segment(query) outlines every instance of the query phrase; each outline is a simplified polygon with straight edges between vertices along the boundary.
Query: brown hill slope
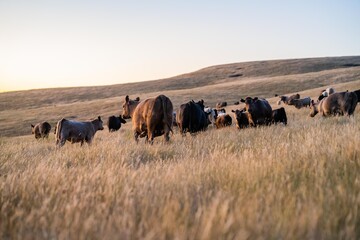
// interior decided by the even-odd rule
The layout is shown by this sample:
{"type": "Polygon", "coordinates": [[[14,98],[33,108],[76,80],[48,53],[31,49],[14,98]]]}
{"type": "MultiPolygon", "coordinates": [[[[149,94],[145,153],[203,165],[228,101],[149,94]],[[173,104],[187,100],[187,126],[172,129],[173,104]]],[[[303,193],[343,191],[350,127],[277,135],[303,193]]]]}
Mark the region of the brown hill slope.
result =
{"type": "Polygon", "coordinates": [[[122,99],[127,94],[144,98],[161,93],[168,95],[172,100],[176,108],[182,103],[194,99],[204,99],[207,105],[213,106],[217,101],[222,100],[232,103],[247,95],[252,96],[271,97],[276,93],[280,94],[303,91],[316,88],[351,82],[355,83],[346,86],[353,88],[360,88],[360,56],[348,57],[320,58],[265,61],[228,64],[205,68],[198,71],[166,79],[136,83],[122,84],[107,86],[68,88],[44,89],[4,93],[0,93],[0,136],[12,136],[30,134],[30,124],[46,120],[53,124],[62,117],[70,117],[78,119],[88,119],[98,115],[107,116],[120,113],[122,99]]]}

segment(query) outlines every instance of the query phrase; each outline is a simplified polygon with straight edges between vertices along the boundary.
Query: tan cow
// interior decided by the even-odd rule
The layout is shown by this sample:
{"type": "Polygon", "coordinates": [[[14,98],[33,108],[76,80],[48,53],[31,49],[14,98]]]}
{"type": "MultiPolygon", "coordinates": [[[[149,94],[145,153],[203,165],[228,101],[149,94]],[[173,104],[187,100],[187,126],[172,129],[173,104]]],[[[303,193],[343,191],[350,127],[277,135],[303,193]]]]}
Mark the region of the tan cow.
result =
{"type": "Polygon", "coordinates": [[[348,116],[353,115],[354,112],[357,105],[357,95],[353,92],[336,92],[316,103],[313,100],[311,103],[311,109],[310,116],[313,117],[318,113],[319,113],[323,116],[327,116],[344,115],[348,116]]]}
{"type": "Polygon", "coordinates": [[[97,130],[103,130],[103,122],[99,115],[98,118],[94,120],[90,121],[81,122],[72,120],[62,119],[57,123],[57,128],[55,137],[56,139],[56,144],[59,148],[64,145],[66,141],[70,141],[72,143],[80,142],[82,147],[84,141],[90,144],[97,130]]]}
{"type": "Polygon", "coordinates": [[[163,95],[160,95],[154,98],[150,98],[140,102],[131,100],[126,95],[125,101],[123,105],[123,118],[132,118],[133,129],[136,142],[138,142],[138,137],[146,137],[146,141],[149,141],[152,145],[154,137],[164,135],[165,141],[169,141],[169,135],[172,131],[173,115],[173,107],[172,103],[169,98],[163,95]]]}
{"type": "Polygon", "coordinates": [[[232,119],[230,115],[229,114],[225,114],[223,115],[222,115],[216,118],[215,125],[217,129],[228,126],[231,126],[232,124],[232,119]]]}

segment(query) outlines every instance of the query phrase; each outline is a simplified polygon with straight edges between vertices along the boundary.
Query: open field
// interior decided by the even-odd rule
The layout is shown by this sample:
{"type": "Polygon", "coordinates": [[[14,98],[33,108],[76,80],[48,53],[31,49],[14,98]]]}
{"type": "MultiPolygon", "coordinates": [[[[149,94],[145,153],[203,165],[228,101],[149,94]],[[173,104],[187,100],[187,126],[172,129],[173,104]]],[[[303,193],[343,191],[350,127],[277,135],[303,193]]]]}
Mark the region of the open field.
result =
{"type": "MultiPolygon", "coordinates": [[[[79,119],[119,114],[124,92],[119,90],[119,95],[101,97],[101,91],[94,98],[77,95],[75,89],[53,89],[28,101],[23,95],[37,93],[41,90],[6,93],[17,100],[6,104],[1,111],[0,166],[0,238],[5,239],[227,239],[360,239],[360,104],[356,109],[354,117],[312,118],[308,116],[309,110],[285,106],[288,117],[288,126],[276,125],[238,131],[234,126],[218,130],[211,127],[205,132],[192,136],[181,137],[177,130],[166,145],[161,137],[155,139],[154,146],[146,145],[143,138],[138,145],[134,144],[130,122],[122,126],[120,132],[110,133],[106,130],[97,132],[92,146],[66,143],[62,149],[55,149],[53,132],[48,139],[38,141],[30,134],[30,123],[50,119],[52,123],[64,116],[73,116],[79,119]],[[63,91],[71,91],[75,98],[61,100],[63,91]]],[[[282,71],[265,68],[258,72],[269,72],[244,79],[233,77],[187,89],[166,86],[166,80],[148,92],[128,90],[132,96],[145,97],[163,93],[170,97],[176,108],[183,102],[203,98],[206,104],[213,106],[218,100],[225,100],[231,103],[246,95],[268,97],[274,109],[277,98],[272,97],[274,93],[284,94],[298,92],[303,96],[316,97],[321,89],[331,84],[337,91],[360,89],[360,67],[334,67],[337,63],[319,65],[318,72],[298,59],[297,65],[291,67],[281,66],[282,71]]],[[[195,71],[193,79],[207,79],[195,71]]],[[[202,70],[212,72],[219,67],[213,67],[202,70]]],[[[228,111],[242,106],[227,106],[228,111]]]]}

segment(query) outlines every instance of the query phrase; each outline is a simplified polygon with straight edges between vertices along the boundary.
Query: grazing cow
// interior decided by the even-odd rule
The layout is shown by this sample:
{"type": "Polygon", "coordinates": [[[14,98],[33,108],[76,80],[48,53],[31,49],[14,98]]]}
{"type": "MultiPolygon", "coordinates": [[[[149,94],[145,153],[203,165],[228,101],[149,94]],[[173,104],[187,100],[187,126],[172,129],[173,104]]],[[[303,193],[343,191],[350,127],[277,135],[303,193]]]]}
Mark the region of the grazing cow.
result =
{"type": "Polygon", "coordinates": [[[181,134],[184,135],[188,132],[191,134],[195,133],[199,131],[205,131],[208,125],[209,125],[209,121],[207,115],[204,110],[204,101],[202,100],[196,103],[192,100],[187,103],[182,104],[178,110],[177,115],[177,121],[180,131],[181,134]]]}
{"type": "Polygon", "coordinates": [[[282,106],[281,108],[273,110],[272,113],[272,122],[273,124],[280,123],[284,123],[282,124],[287,125],[287,117],[285,109],[282,106]]]}
{"type": "Polygon", "coordinates": [[[48,138],[49,132],[50,134],[51,126],[48,122],[42,122],[35,125],[31,124],[31,128],[32,134],[34,134],[36,139],[43,138],[48,138]]]}
{"type": "Polygon", "coordinates": [[[283,103],[288,105],[292,105],[290,101],[293,99],[300,99],[300,95],[298,93],[290,96],[288,96],[282,95],[284,96],[280,96],[276,94],[275,95],[276,98],[277,96],[281,99],[276,103],[279,105],[280,105],[282,101],[283,103]]]}
{"type": "Polygon", "coordinates": [[[320,101],[324,98],[327,97],[332,94],[336,92],[335,91],[332,87],[330,87],[326,89],[321,91],[321,93],[318,98],[318,101],[320,101]]]}
{"type": "Polygon", "coordinates": [[[99,130],[103,130],[103,122],[100,116],[94,120],[82,122],[72,120],[62,119],[57,123],[57,129],[55,137],[56,139],[56,144],[59,148],[64,145],[66,141],[70,141],[72,143],[80,142],[82,147],[84,141],[90,145],[95,134],[99,130]]]}
{"type": "Polygon", "coordinates": [[[241,109],[243,110],[232,110],[233,113],[236,120],[236,125],[238,129],[241,129],[249,127],[249,120],[248,113],[244,110],[246,109],[241,109]]]}
{"type": "Polygon", "coordinates": [[[128,96],[126,96],[125,101],[123,105],[123,118],[132,118],[132,122],[135,142],[138,142],[138,137],[146,137],[146,142],[150,142],[151,145],[155,137],[159,136],[164,135],[165,141],[169,141],[170,137],[169,136],[170,132],[172,132],[173,116],[173,105],[170,99],[164,95],[160,95],[154,98],[149,98],[140,102],[130,100],[128,96]]]}
{"type": "Polygon", "coordinates": [[[224,127],[233,125],[232,124],[232,119],[230,115],[228,114],[223,114],[225,115],[218,116],[215,122],[216,128],[218,129],[224,127]]]}
{"type": "Polygon", "coordinates": [[[126,120],[123,119],[121,115],[117,116],[119,117],[114,116],[110,116],[108,119],[107,124],[109,131],[109,132],[113,132],[119,130],[121,127],[121,123],[126,124],[126,120]]]}
{"type": "Polygon", "coordinates": [[[227,106],[227,102],[220,102],[216,103],[216,109],[219,109],[227,106]]]}
{"type": "Polygon", "coordinates": [[[266,99],[259,99],[256,97],[254,98],[248,97],[245,99],[241,99],[241,102],[245,103],[245,108],[248,113],[249,121],[249,122],[251,126],[264,125],[268,125],[271,123],[272,117],[272,109],[270,105],[266,99]]]}
{"type": "Polygon", "coordinates": [[[356,93],[352,92],[338,92],[332,94],[327,97],[316,103],[315,104],[312,100],[311,107],[310,116],[313,117],[318,113],[323,114],[321,115],[325,117],[327,116],[344,115],[348,116],[353,115],[354,112],[357,105],[357,101],[358,101],[356,93]]]}
{"type": "Polygon", "coordinates": [[[299,99],[292,99],[288,102],[291,103],[288,105],[293,105],[298,109],[302,109],[300,108],[309,106],[310,107],[311,102],[311,98],[309,97],[305,97],[307,98],[299,99]]]}

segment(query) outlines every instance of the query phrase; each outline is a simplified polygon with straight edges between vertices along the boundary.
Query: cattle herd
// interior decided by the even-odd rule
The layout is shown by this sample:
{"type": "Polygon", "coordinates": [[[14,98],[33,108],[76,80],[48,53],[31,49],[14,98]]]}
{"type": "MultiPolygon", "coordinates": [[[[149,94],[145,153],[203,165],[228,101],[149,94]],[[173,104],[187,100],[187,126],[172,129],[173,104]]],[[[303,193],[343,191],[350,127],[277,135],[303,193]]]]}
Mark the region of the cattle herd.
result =
{"type": "MultiPolygon", "coordinates": [[[[131,119],[134,138],[137,143],[139,137],[152,144],[155,137],[164,136],[165,142],[169,141],[173,127],[178,127],[180,132],[183,136],[187,133],[193,134],[200,131],[205,131],[209,125],[220,128],[232,125],[232,118],[222,107],[226,106],[227,102],[221,102],[217,103],[215,108],[205,107],[203,99],[197,102],[192,100],[188,102],[181,104],[178,110],[174,111],[172,101],[164,95],[159,96],[140,101],[140,98],[130,99],[128,95],[125,97],[122,111],[122,115],[109,117],[107,123],[109,132],[117,131],[121,128],[121,124],[125,124],[127,119],[131,119]]],[[[309,97],[301,98],[299,94],[295,94],[290,96],[274,96],[279,97],[278,105],[282,103],[288,105],[293,106],[298,109],[305,107],[310,107],[310,116],[313,117],[319,113],[323,116],[334,116],[339,115],[352,116],[360,99],[360,90],[341,92],[337,92],[332,88],[327,88],[321,92],[316,102],[309,97]]],[[[287,119],[285,108],[282,107],[274,110],[266,99],[255,97],[247,97],[239,101],[246,105],[240,109],[232,110],[233,115],[237,128],[240,129],[280,123],[286,125],[287,119]]],[[[66,141],[73,143],[80,142],[82,146],[84,142],[90,144],[96,132],[104,129],[102,120],[100,116],[91,121],[80,122],[63,118],[56,123],[55,130],[56,147],[60,147],[64,145],[66,141]]],[[[36,139],[48,137],[52,126],[47,122],[42,122],[35,125],[31,125],[32,132],[36,139]]]]}

